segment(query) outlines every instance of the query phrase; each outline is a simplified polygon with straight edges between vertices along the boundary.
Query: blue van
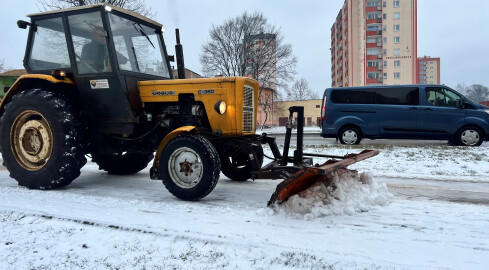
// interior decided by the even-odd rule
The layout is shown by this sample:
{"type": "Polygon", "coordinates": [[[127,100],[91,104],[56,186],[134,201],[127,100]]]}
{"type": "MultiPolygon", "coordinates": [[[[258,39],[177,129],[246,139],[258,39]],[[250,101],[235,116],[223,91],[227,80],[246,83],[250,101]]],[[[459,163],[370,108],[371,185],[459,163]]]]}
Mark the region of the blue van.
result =
{"type": "Polygon", "coordinates": [[[489,140],[489,107],[475,103],[454,90],[443,85],[395,85],[393,86],[375,86],[332,88],[326,89],[324,94],[321,113],[322,121],[322,129],[321,136],[327,138],[337,138],[343,144],[358,144],[363,138],[378,139],[401,139],[448,140],[451,145],[478,146],[485,140],[489,140]]]}

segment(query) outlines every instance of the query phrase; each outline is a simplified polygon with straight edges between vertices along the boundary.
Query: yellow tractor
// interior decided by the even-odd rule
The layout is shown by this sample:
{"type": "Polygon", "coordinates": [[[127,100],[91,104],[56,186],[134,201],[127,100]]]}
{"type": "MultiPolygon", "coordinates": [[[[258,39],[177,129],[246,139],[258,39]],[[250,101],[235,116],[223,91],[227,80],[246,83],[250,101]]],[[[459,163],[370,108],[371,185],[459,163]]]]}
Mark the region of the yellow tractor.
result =
{"type": "Polygon", "coordinates": [[[284,152],[280,153],[274,139],[263,135],[255,135],[258,91],[259,86],[256,80],[244,77],[184,79],[183,55],[178,34],[176,50],[179,79],[174,79],[164,41],[161,24],[133,12],[107,4],[97,4],[28,15],[32,21],[18,21],[18,27],[29,30],[24,65],[29,74],[20,77],[8,90],[0,105],[0,148],[6,168],[19,185],[32,189],[54,189],[68,185],[79,176],[88,155],[104,170],[111,174],[126,175],[136,173],[145,168],[154,159],[150,174],[152,179],[159,179],[173,195],[184,200],[198,200],[209,194],[217,184],[221,172],[235,182],[261,178],[286,179],[277,189],[268,204],[280,202],[335,170],[376,154],[375,150],[339,158],[342,161],[332,161],[321,166],[312,166],[312,158],[304,158],[307,154],[302,152],[303,111],[296,107],[291,108],[291,114],[298,113],[298,148],[293,157],[288,156],[291,129],[289,124],[284,152]],[[269,144],[275,159],[262,169],[264,154],[261,144],[269,144]]]}

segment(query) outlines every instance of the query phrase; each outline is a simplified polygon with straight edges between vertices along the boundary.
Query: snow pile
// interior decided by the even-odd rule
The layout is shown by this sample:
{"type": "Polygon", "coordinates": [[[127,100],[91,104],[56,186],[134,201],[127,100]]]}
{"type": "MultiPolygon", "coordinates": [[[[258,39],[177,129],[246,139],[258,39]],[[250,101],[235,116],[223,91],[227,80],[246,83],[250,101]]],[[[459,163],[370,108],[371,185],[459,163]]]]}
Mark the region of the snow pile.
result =
{"type": "Polygon", "coordinates": [[[358,172],[354,170],[341,169],[333,174],[333,183],[329,185],[323,182],[317,182],[307,189],[298,194],[292,196],[280,205],[276,205],[275,212],[279,213],[283,213],[294,216],[302,217],[308,220],[325,216],[338,215],[351,215],[358,212],[365,212],[376,206],[383,206],[388,204],[393,200],[393,195],[389,192],[385,183],[379,184],[373,180],[370,172],[358,174],[358,172]]]}

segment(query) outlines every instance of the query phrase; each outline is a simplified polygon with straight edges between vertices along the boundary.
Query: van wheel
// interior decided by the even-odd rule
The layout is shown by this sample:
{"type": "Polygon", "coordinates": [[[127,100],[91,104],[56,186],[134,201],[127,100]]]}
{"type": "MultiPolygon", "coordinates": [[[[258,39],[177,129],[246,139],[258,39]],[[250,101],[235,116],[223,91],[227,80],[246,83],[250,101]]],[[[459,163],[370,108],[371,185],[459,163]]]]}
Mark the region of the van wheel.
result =
{"type": "Polygon", "coordinates": [[[484,138],[482,133],[480,129],[475,127],[463,127],[457,134],[457,144],[463,146],[478,146],[482,144],[484,138]]]}
{"type": "Polygon", "coordinates": [[[353,127],[345,127],[340,131],[339,135],[339,139],[341,144],[354,145],[359,144],[362,139],[362,135],[360,131],[357,128],[353,127]]]}

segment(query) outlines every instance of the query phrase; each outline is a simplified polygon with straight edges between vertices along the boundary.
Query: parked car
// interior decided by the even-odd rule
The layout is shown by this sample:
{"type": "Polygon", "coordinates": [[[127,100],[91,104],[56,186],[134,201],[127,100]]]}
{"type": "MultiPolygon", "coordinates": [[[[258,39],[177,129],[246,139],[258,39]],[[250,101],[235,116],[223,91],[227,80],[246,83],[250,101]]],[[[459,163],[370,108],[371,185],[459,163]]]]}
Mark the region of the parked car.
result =
{"type": "Polygon", "coordinates": [[[358,144],[363,138],[378,139],[402,139],[447,140],[453,145],[478,146],[485,140],[489,140],[489,107],[475,103],[456,91],[444,85],[396,85],[394,86],[376,86],[331,88],[325,89],[322,106],[322,129],[321,136],[327,138],[337,138],[343,144],[358,144]]]}

